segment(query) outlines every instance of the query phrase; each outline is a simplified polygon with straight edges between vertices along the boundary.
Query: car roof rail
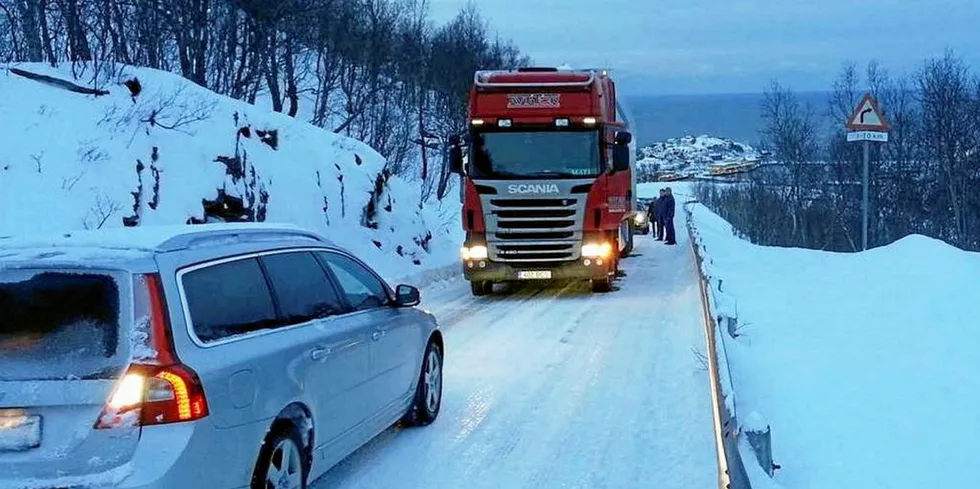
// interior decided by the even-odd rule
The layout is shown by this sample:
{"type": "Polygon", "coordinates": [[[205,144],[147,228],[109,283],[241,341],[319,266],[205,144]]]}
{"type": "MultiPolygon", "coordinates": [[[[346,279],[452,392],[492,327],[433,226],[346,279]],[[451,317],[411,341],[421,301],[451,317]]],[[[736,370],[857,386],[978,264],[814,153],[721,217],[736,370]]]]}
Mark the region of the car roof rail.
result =
{"type": "Polygon", "coordinates": [[[234,224],[216,224],[190,225],[188,231],[175,234],[162,241],[156,248],[161,252],[165,252],[225,243],[240,243],[260,241],[272,241],[294,239],[313,241],[324,245],[333,246],[332,242],[314,232],[293,225],[275,224],[236,223],[234,224]]]}

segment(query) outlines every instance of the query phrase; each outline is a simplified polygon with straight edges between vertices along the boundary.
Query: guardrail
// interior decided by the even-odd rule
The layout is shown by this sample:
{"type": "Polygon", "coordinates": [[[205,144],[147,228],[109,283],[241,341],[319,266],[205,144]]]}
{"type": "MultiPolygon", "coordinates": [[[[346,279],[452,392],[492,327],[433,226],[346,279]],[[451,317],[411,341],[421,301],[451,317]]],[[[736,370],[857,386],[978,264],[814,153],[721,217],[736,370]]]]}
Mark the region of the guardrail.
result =
{"type": "Polygon", "coordinates": [[[687,215],[686,222],[690,238],[691,249],[695,259],[700,287],[706,339],[708,367],[711,385],[713,412],[719,470],[719,487],[723,489],[752,489],[738,446],[739,438],[739,427],[735,405],[734,392],[729,384],[728,394],[723,388],[721,378],[731,379],[730,370],[724,350],[724,339],[719,333],[718,325],[721,321],[721,316],[717,318],[712,314],[710,288],[711,278],[707,275],[703,259],[703,243],[693,223],[693,216],[688,206],[697,200],[684,202],[687,215]]]}

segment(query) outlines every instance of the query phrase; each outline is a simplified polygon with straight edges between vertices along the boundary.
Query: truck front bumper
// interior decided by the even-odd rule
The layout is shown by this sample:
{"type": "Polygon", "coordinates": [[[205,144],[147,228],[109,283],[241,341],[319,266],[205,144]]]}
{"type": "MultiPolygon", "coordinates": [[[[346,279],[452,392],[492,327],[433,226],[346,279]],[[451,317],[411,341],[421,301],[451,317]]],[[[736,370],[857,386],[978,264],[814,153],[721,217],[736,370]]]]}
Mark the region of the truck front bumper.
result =
{"type": "Polygon", "coordinates": [[[492,262],[488,260],[476,261],[465,261],[463,265],[464,275],[467,280],[474,282],[486,281],[496,282],[546,280],[579,280],[602,279],[610,276],[613,272],[613,259],[581,259],[565,262],[515,263],[492,262]]]}

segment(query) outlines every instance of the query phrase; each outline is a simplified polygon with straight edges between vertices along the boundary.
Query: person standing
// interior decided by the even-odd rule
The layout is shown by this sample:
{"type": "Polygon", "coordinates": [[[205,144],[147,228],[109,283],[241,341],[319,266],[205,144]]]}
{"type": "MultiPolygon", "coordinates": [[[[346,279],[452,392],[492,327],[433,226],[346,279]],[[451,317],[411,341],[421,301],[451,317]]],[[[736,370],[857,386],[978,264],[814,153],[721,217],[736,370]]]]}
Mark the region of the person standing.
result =
{"type": "Polygon", "coordinates": [[[674,225],[673,221],[675,213],[675,202],[670,186],[665,189],[666,194],[663,213],[664,215],[664,225],[666,233],[665,242],[666,245],[676,245],[676,239],[674,225]]]}
{"type": "Polygon", "coordinates": [[[664,209],[666,197],[665,189],[660,189],[659,194],[659,198],[654,202],[655,212],[655,219],[657,223],[657,241],[663,241],[665,236],[664,221],[664,209]]]}
{"type": "Polygon", "coordinates": [[[651,199],[647,204],[646,208],[647,218],[649,220],[651,228],[651,234],[656,235],[658,228],[658,223],[656,217],[656,199],[651,199]]]}

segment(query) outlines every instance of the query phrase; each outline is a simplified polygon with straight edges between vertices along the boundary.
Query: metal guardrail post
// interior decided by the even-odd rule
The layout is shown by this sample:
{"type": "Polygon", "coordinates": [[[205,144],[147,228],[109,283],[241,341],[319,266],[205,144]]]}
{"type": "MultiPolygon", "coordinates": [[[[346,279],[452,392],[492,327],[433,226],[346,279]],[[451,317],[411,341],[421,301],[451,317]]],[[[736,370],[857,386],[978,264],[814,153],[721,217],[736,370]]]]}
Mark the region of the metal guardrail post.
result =
{"type": "Polygon", "coordinates": [[[763,430],[744,430],[747,440],[753,449],[760,465],[770,478],[774,475],[775,464],[773,463],[771,447],[771,429],[768,424],[763,430]]]}

